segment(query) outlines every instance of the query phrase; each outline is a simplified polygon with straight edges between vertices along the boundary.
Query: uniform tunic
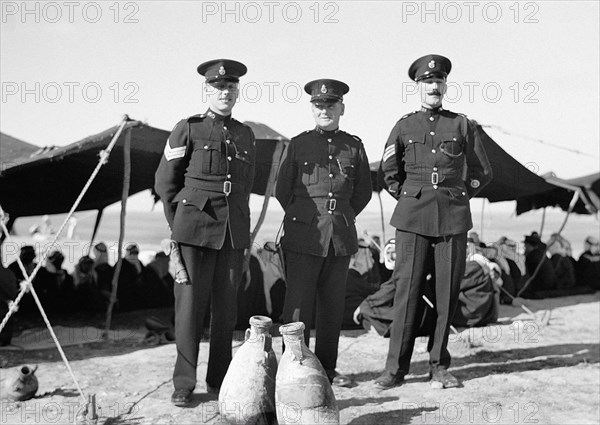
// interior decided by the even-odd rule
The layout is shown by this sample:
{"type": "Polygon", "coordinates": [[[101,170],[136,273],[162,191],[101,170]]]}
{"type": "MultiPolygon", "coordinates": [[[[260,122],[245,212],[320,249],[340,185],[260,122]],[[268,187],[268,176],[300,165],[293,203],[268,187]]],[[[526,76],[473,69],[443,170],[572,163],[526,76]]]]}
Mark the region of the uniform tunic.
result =
{"type": "Polygon", "coordinates": [[[421,297],[428,273],[435,271],[434,303],[437,314],[436,328],[429,342],[430,368],[449,367],[450,361],[447,345],[449,329],[457,303],[460,284],[465,269],[466,233],[472,226],[469,199],[482,189],[492,178],[491,168],[475,126],[465,116],[438,108],[434,110],[423,109],[405,116],[394,126],[386,144],[381,165],[381,169],[388,190],[398,201],[390,222],[396,229],[396,292],[394,302],[395,314],[391,329],[390,348],[385,370],[393,374],[407,374],[422,311],[421,297]]]}
{"type": "Polygon", "coordinates": [[[335,372],[339,334],[343,317],[346,280],[350,256],[358,251],[355,217],[364,209],[371,197],[372,190],[368,160],[361,140],[342,131],[324,131],[318,128],[303,133],[291,140],[280,169],[276,189],[276,196],[285,211],[282,242],[286,260],[286,282],[287,288],[283,316],[284,322],[301,321],[306,323],[305,340],[308,345],[316,299],[316,326],[317,336],[315,353],[332,379],[335,372]]]}
{"type": "Polygon", "coordinates": [[[175,324],[177,355],[173,378],[175,389],[194,390],[196,383],[196,368],[200,341],[204,329],[203,319],[211,303],[211,329],[209,358],[206,383],[219,388],[231,360],[231,340],[236,321],[236,296],[243,265],[243,250],[249,246],[250,220],[248,201],[254,174],[255,143],[252,129],[229,116],[224,117],[209,111],[205,114],[197,115],[181,121],[174,128],[165,147],[164,155],[156,172],[155,190],[163,201],[166,218],[172,231],[172,238],[180,243],[180,250],[191,281],[191,285],[175,285],[175,324]]]}

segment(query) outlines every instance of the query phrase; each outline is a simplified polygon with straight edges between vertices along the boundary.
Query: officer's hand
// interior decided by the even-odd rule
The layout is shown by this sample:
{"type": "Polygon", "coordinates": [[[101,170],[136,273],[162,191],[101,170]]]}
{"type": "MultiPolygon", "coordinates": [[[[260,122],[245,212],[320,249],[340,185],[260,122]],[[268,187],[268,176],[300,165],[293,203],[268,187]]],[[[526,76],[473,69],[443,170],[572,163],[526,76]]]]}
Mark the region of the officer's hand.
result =
{"type": "Polygon", "coordinates": [[[361,321],[360,306],[358,306],[353,313],[353,320],[357,325],[361,325],[361,321]]]}

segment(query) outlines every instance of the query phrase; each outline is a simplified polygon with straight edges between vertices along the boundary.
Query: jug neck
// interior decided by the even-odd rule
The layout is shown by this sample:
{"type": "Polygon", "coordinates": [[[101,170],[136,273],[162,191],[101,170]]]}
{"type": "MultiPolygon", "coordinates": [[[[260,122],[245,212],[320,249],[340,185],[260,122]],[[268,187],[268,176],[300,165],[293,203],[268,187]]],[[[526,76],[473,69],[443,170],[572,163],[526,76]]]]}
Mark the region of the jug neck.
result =
{"type": "Polygon", "coordinates": [[[303,340],[304,336],[304,331],[305,327],[304,323],[300,322],[294,322],[280,326],[280,333],[282,334],[284,341],[294,341],[303,340]]]}
{"type": "Polygon", "coordinates": [[[272,326],[272,321],[269,317],[263,316],[252,316],[249,320],[251,334],[256,335],[270,334],[270,329],[272,326]]]}

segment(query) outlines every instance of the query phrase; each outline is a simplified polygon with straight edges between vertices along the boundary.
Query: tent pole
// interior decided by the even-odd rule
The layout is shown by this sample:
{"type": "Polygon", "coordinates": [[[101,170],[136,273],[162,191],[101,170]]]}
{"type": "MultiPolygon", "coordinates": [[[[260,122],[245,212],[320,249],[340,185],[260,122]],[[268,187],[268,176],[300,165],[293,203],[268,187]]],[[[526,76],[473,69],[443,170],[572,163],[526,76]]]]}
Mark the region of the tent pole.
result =
{"type": "Polygon", "coordinates": [[[381,242],[384,246],[387,241],[385,233],[385,227],[384,212],[382,200],[380,191],[377,192],[377,193],[379,201],[380,209],[381,224],[382,234],[381,242]]]}
{"type": "MultiPolygon", "coordinates": [[[[279,162],[285,145],[282,141],[276,141],[277,144],[273,153],[270,171],[265,192],[263,204],[261,212],[256,224],[250,236],[250,248],[247,252],[244,261],[244,272],[248,273],[247,277],[249,277],[249,263],[253,244],[258,232],[263,224],[266,214],[270,198],[272,196],[274,189],[278,171],[279,162]]],[[[249,279],[246,282],[247,285],[250,281],[249,279]]]]}
{"type": "Polygon", "coordinates": [[[120,223],[120,230],[118,244],[117,248],[118,252],[118,258],[112,280],[112,288],[110,302],[107,309],[106,316],[105,329],[102,337],[106,340],[111,326],[112,312],[116,300],[118,285],[118,281],[122,266],[123,258],[122,251],[125,229],[126,207],[130,185],[131,163],[130,151],[131,137],[131,128],[129,128],[126,133],[123,148],[124,173],[121,204],[120,223]]]}
{"type": "Polygon", "coordinates": [[[545,223],[546,213],[546,207],[544,207],[542,213],[542,218],[539,233],[540,239],[541,239],[543,232],[545,223]]]}
{"type": "Polygon", "coordinates": [[[103,213],[103,208],[98,209],[98,210],[93,230],[88,250],[87,255],[89,255],[93,245],[101,220],[103,213]]]}
{"type": "Polygon", "coordinates": [[[480,219],[480,240],[483,241],[484,239],[484,214],[486,198],[482,198],[482,205],[480,219]]]}
{"type": "Polygon", "coordinates": [[[564,229],[568,220],[568,219],[580,197],[580,193],[581,189],[578,189],[574,194],[568,208],[565,218],[558,231],[557,234],[560,235],[564,229]]]}

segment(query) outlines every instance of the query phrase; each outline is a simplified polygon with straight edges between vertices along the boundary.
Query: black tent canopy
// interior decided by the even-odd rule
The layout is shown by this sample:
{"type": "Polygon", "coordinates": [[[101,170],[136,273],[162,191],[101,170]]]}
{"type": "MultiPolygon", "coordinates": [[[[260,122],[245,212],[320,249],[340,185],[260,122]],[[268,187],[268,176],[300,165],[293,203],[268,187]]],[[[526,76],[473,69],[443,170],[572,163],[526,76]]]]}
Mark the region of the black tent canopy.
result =
{"type": "Polygon", "coordinates": [[[553,172],[543,176],[547,182],[554,186],[551,190],[533,194],[517,198],[517,214],[521,214],[530,210],[549,207],[558,207],[567,212],[573,200],[573,193],[577,191],[579,195],[575,202],[572,212],[580,214],[597,214],[600,209],[600,173],[595,173],[577,178],[571,179],[564,179],[558,178],[553,172]]]}
{"type": "MultiPolygon", "coordinates": [[[[520,163],[497,144],[483,129],[480,125],[476,126],[485,149],[493,171],[493,180],[476,196],[480,198],[486,198],[491,202],[507,201],[555,189],[556,187],[524,166],[520,163]]],[[[379,191],[383,188],[382,174],[378,173],[380,161],[377,161],[370,164],[372,178],[374,190],[379,191]]]]}
{"type": "MultiPolygon", "coordinates": [[[[66,146],[57,148],[43,149],[2,134],[0,149],[4,166],[0,171],[0,198],[2,206],[12,218],[48,214],[55,214],[68,212],[98,162],[100,151],[107,148],[118,127],[118,125],[102,132],[66,146]]],[[[153,188],[155,171],[162,155],[169,132],[137,121],[131,121],[126,123],[107,163],[103,166],[76,211],[99,210],[121,200],[124,171],[123,145],[128,130],[131,138],[131,158],[130,195],[153,188]]],[[[264,196],[277,144],[284,143],[285,138],[263,124],[247,123],[252,127],[258,126],[257,148],[256,175],[252,192],[264,196]]]]}
{"type": "MultiPolygon", "coordinates": [[[[11,218],[68,212],[97,163],[100,151],[106,148],[117,130],[116,126],[102,132],[66,146],[57,148],[40,148],[1,133],[0,146],[3,166],[0,170],[0,202],[11,218]]],[[[160,160],[169,132],[137,121],[128,121],[110,156],[76,210],[100,210],[120,200],[122,195],[123,169],[123,144],[128,130],[131,138],[131,172],[130,195],[154,187],[154,173],[160,160]]],[[[493,170],[493,181],[477,195],[492,202],[518,200],[517,212],[521,213],[530,209],[551,205],[567,205],[573,193],[556,179],[542,178],[521,164],[497,144],[478,124],[477,129],[484,145],[493,170]]],[[[287,142],[286,138],[263,123],[247,122],[252,128],[257,138],[256,173],[252,192],[264,196],[273,165],[277,166],[281,157],[281,145],[287,142]]],[[[595,197],[597,202],[600,191],[600,175],[593,175],[566,181],[571,187],[587,187],[589,197],[595,197]]],[[[382,191],[382,181],[378,173],[379,161],[370,163],[374,191],[382,191]]],[[[575,211],[586,211],[585,206],[578,206],[575,211]]]]}

